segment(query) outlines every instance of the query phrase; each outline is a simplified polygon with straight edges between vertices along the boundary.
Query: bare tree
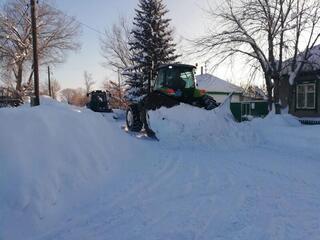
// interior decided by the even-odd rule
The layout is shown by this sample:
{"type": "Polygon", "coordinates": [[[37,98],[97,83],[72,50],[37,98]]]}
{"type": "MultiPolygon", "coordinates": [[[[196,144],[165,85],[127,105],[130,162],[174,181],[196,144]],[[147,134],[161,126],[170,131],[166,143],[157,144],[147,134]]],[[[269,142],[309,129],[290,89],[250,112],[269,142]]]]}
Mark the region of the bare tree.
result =
{"type": "Polygon", "coordinates": [[[111,95],[110,104],[112,108],[126,109],[127,103],[125,99],[124,98],[125,88],[121,83],[121,82],[116,83],[116,82],[106,79],[103,83],[103,89],[107,90],[110,94],[111,95]]]}
{"type": "Polygon", "coordinates": [[[11,71],[6,70],[2,70],[1,72],[0,70],[0,84],[7,88],[11,89],[15,89],[15,82],[13,78],[12,80],[11,71]]]}
{"type": "Polygon", "coordinates": [[[68,103],[68,104],[77,106],[81,107],[85,106],[86,102],[87,99],[86,94],[84,89],[80,88],[74,89],[68,88],[60,91],[60,93],[62,100],[68,103]]]}
{"type": "MultiPolygon", "coordinates": [[[[52,80],[51,81],[51,89],[52,97],[53,99],[57,99],[57,95],[58,93],[61,89],[60,83],[55,79],[54,79],[52,80]]],[[[46,83],[41,84],[40,89],[40,93],[41,95],[45,95],[49,96],[49,89],[48,82],[44,82],[46,83]]]]}
{"type": "Polygon", "coordinates": [[[84,71],[84,81],[86,93],[89,93],[92,89],[93,85],[97,82],[93,81],[93,79],[92,74],[87,72],[88,71],[84,71]]]}
{"type": "MultiPolygon", "coordinates": [[[[28,0],[10,0],[5,3],[0,11],[0,62],[3,71],[11,72],[15,80],[16,90],[21,92],[32,84],[31,81],[33,73],[32,68],[32,52],[31,29],[31,23],[28,8],[28,0]]],[[[67,16],[62,12],[51,6],[41,1],[38,6],[37,16],[38,28],[38,43],[40,62],[42,64],[56,63],[61,62],[65,59],[65,55],[68,50],[75,50],[80,47],[76,40],[76,36],[78,36],[80,27],[78,22],[73,18],[67,16]]]]}
{"type": "Polygon", "coordinates": [[[72,100],[76,94],[74,89],[66,88],[68,89],[65,89],[61,90],[61,96],[62,100],[68,103],[69,104],[73,103],[72,102],[72,100]]]}
{"type": "Polygon", "coordinates": [[[51,89],[52,97],[53,99],[57,99],[58,93],[61,89],[61,85],[60,84],[57,80],[53,80],[51,83],[51,89]]]}
{"type": "Polygon", "coordinates": [[[133,65],[132,58],[132,52],[130,49],[129,43],[131,36],[131,30],[130,26],[131,26],[128,22],[124,17],[120,17],[118,23],[113,25],[111,29],[105,30],[105,36],[101,40],[101,47],[102,55],[105,59],[104,66],[116,72],[117,70],[123,71],[129,67],[133,65]]]}
{"type": "Polygon", "coordinates": [[[315,30],[319,29],[320,3],[316,0],[242,0],[238,1],[226,0],[224,6],[217,11],[211,8],[210,13],[215,22],[214,26],[216,26],[212,31],[194,42],[199,48],[199,52],[209,56],[218,65],[230,58],[238,56],[246,57],[248,65],[250,65],[253,71],[259,71],[263,74],[268,94],[269,105],[271,110],[273,101],[276,107],[276,113],[280,113],[279,89],[283,70],[288,67],[290,61],[290,83],[293,84],[303,64],[308,58],[308,49],[312,48],[317,42],[319,38],[319,32],[315,30]],[[303,51],[306,54],[298,54],[303,51]],[[284,60],[291,58],[291,61],[284,60]]]}

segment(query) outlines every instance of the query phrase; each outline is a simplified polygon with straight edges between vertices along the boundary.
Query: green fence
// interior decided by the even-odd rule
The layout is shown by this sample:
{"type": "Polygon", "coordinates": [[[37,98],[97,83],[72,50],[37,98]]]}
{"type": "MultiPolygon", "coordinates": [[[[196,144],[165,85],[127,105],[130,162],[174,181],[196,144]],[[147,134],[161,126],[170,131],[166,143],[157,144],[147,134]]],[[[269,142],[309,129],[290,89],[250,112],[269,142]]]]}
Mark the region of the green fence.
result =
{"type": "Polygon", "coordinates": [[[265,117],[268,113],[268,102],[266,101],[251,101],[249,102],[245,102],[233,103],[232,102],[230,107],[233,114],[236,120],[240,122],[248,120],[251,117],[265,117]]]}

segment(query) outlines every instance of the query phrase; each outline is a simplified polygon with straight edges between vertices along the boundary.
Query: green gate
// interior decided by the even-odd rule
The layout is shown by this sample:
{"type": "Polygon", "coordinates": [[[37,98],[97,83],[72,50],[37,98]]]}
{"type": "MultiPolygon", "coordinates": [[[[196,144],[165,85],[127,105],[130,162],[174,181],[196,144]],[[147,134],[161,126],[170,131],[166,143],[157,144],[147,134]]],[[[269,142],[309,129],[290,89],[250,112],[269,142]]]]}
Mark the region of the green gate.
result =
{"type": "Polygon", "coordinates": [[[249,101],[247,102],[243,102],[231,103],[230,108],[236,120],[240,122],[249,120],[252,117],[264,117],[269,113],[268,106],[268,102],[266,101],[249,101]]]}

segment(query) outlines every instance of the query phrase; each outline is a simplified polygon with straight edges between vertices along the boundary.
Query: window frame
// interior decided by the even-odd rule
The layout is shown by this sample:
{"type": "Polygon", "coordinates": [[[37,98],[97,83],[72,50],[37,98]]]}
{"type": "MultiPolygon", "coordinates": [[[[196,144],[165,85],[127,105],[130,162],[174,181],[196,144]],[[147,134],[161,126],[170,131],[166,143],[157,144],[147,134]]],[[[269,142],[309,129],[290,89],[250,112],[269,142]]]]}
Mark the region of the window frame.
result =
{"type": "Polygon", "coordinates": [[[315,110],[317,105],[317,86],[315,82],[304,83],[298,84],[296,86],[296,109],[301,110],[315,110]],[[304,102],[304,106],[299,106],[299,87],[303,87],[304,102]],[[314,94],[313,98],[314,102],[314,104],[312,107],[308,107],[308,94],[309,94],[312,93],[314,94]],[[309,92],[308,89],[309,86],[313,86],[314,87],[314,91],[313,92],[309,92]]]}

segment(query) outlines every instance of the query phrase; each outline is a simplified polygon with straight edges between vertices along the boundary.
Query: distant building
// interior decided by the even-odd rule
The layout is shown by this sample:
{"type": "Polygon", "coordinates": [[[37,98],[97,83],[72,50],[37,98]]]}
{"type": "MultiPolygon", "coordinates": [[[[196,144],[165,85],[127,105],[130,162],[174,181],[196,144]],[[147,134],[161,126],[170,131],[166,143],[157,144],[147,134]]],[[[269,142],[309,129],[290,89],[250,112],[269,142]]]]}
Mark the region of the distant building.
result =
{"type": "Polygon", "coordinates": [[[245,90],[243,100],[246,101],[263,100],[267,100],[267,96],[263,89],[260,88],[260,87],[253,85],[251,85],[245,90]]]}
{"type": "Polygon", "coordinates": [[[267,102],[264,98],[264,93],[257,93],[257,89],[253,89],[252,96],[246,95],[243,88],[214,76],[210,74],[203,74],[196,77],[198,88],[206,90],[208,94],[212,96],[218,103],[222,103],[228,97],[230,93],[234,93],[233,94],[230,107],[233,114],[236,120],[240,122],[244,121],[249,120],[255,117],[265,117],[268,113],[268,106],[267,102]]]}
{"type": "Polygon", "coordinates": [[[206,90],[208,94],[212,96],[218,103],[222,103],[229,95],[230,93],[234,93],[232,98],[232,102],[238,102],[242,101],[242,98],[244,91],[241,87],[238,86],[221,79],[210,74],[203,74],[196,76],[196,77],[198,88],[206,90]]]}
{"type": "Polygon", "coordinates": [[[22,98],[19,95],[15,90],[7,88],[1,87],[0,88],[0,108],[7,107],[15,107],[21,105],[23,102],[22,98]]]}

